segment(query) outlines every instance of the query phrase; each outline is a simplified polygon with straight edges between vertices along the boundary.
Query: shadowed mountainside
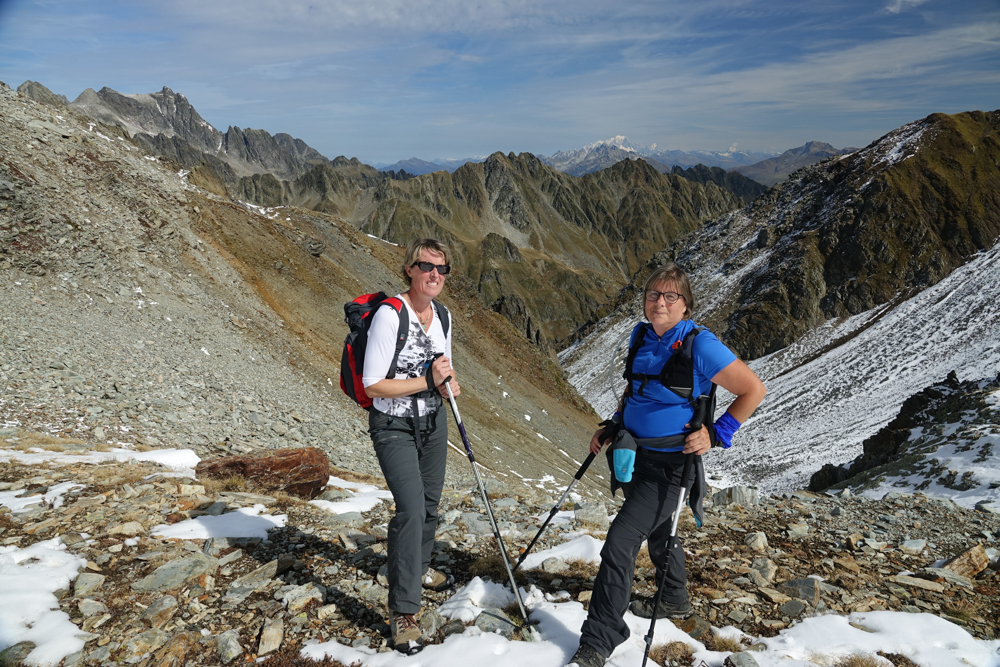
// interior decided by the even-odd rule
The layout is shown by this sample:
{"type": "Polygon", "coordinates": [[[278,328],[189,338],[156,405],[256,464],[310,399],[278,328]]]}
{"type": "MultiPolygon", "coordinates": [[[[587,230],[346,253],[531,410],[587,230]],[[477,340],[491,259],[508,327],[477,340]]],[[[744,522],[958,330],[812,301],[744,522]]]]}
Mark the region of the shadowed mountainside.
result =
{"type": "Polygon", "coordinates": [[[805,168],[757,199],[751,207],[720,216],[652,258],[613,302],[596,312],[598,318],[624,306],[630,312],[638,287],[654,266],[673,259],[690,271],[703,298],[698,308],[699,322],[708,326],[746,359],[753,359],[788,346],[814,327],[830,319],[863,313],[877,306],[905,298],[941,280],[974,253],[992,246],[1000,232],[1000,112],[974,111],[954,115],[934,114],[893,131],[864,149],[805,168]]]}

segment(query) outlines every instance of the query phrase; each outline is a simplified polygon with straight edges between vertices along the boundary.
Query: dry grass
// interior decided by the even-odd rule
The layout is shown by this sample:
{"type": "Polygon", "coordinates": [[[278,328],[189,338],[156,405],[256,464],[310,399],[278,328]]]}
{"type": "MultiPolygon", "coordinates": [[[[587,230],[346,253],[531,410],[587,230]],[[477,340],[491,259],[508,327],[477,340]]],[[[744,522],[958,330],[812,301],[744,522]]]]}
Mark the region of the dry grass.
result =
{"type": "Polygon", "coordinates": [[[741,651],[746,647],[738,637],[724,636],[720,636],[710,633],[703,640],[708,650],[723,652],[729,652],[733,653],[741,651]]]}
{"type": "Polygon", "coordinates": [[[964,621],[969,621],[979,614],[979,606],[971,600],[958,599],[947,603],[943,606],[943,611],[949,615],[964,621]]]}
{"type": "Polygon", "coordinates": [[[222,492],[250,492],[251,486],[248,480],[238,475],[231,475],[223,479],[213,478],[204,475],[199,481],[204,487],[208,495],[215,496],[222,492]]]}
{"type": "Polygon", "coordinates": [[[643,545],[640,549],[636,559],[636,568],[640,567],[650,569],[654,568],[654,565],[651,560],[647,547],[643,545]]]}
{"type": "Polygon", "coordinates": [[[134,451],[141,452],[146,452],[150,451],[154,448],[144,443],[137,443],[133,446],[134,451]]]}
{"type": "Polygon", "coordinates": [[[591,561],[579,559],[574,559],[566,561],[570,569],[562,575],[565,578],[588,579],[596,577],[599,569],[599,565],[591,561]]]}
{"type": "Polygon", "coordinates": [[[840,659],[834,663],[833,667],[881,667],[884,663],[877,657],[871,654],[863,653],[856,653],[840,659]]]}
{"type": "Polygon", "coordinates": [[[689,645],[684,642],[679,641],[675,641],[667,644],[662,644],[651,648],[649,656],[655,662],[665,667],[687,667],[693,665],[693,652],[689,645]]]}
{"type": "Polygon", "coordinates": [[[126,483],[131,485],[141,483],[153,470],[149,464],[121,463],[110,465],[97,466],[90,472],[94,485],[99,487],[103,486],[118,487],[126,483]]]}
{"type": "Polygon", "coordinates": [[[104,443],[98,443],[93,447],[94,451],[101,452],[107,452],[111,450],[111,448],[108,444],[104,443]]]}
{"type": "Polygon", "coordinates": [[[335,467],[331,467],[331,474],[346,481],[373,485],[378,486],[384,486],[385,483],[382,477],[352,471],[335,467]]]}
{"type": "Polygon", "coordinates": [[[72,438],[63,438],[46,433],[38,432],[19,431],[18,440],[15,447],[23,451],[30,447],[38,447],[52,451],[64,451],[61,449],[49,449],[49,447],[71,445],[80,445],[85,444],[83,440],[72,438]]]}
{"type": "MultiPolygon", "coordinates": [[[[492,553],[481,557],[476,560],[469,566],[468,571],[471,576],[478,576],[484,578],[490,578],[493,582],[500,583],[508,583],[508,577],[503,562],[502,556],[498,553],[492,553]]],[[[519,584],[528,585],[528,580],[527,575],[520,569],[515,573],[515,579],[519,584]]]]}
{"type": "Polygon", "coordinates": [[[270,655],[261,663],[261,667],[360,667],[361,663],[357,662],[353,663],[349,666],[343,663],[326,656],[320,661],[310,659],[300,656],[301,646],[289,646],[283,648],[278,652],[270,655]]]}
{"type": "Polygon", "coordinates": [[[879,651],[878,655],[888,660],[896,667],[920,667],[919,665],[903,655],[890,653],[886,653],[879,651]]]}
{"type": "Polygon", "coordinates": [[[308,504],[308,501],[288,493],[283,490],[276,490],[278,491],[263,492],[267,495],[270,495],[276,499],[279,506],[296,505],[303,505],[308,504]]]}

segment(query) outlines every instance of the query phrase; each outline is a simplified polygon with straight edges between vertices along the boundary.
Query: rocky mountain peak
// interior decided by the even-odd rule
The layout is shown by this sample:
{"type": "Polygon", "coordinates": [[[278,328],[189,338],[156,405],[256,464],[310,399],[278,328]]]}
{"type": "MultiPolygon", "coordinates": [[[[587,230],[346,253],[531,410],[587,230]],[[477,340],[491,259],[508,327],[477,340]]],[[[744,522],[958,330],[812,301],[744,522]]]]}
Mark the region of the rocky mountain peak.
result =
{"type": "Polygon", "coordinates": [[[54,106],[64,106],[69,104],[69,100],[63,95],[57,95],[42,84],[34,81],[26,81],[16,88],[18,92],[37,101],[54,106]]]}

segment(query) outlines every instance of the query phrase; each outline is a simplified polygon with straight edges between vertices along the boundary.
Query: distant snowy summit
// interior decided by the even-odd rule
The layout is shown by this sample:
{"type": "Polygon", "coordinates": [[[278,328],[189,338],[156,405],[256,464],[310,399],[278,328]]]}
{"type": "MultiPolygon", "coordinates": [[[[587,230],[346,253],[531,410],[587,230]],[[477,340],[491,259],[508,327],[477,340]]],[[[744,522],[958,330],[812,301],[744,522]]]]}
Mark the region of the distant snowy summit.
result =
{"type": "Polygon", "coordinates": [[[595,142],[581,148],[558,152],[549,157],[539,156],[542,161],[559,170],[577,176],[605,169],[624,159],[643,159],[663,173],[669,173],[674,165],[684,168],[700,164],[728,169],[749,165],[773,157],[778,154],[736,150],[735,144],[726,151],[688,151],[659,149],[657,144],[643,145],[633,143],[626,136],[618,135],[611,138],[595,142]]]}

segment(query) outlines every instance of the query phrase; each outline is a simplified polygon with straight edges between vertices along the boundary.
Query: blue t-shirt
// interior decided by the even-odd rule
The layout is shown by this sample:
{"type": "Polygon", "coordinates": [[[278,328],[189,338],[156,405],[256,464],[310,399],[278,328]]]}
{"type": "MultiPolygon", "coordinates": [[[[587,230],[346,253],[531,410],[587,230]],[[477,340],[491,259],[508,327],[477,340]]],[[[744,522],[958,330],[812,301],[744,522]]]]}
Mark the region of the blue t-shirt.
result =
{"type": "MultiPolygon", "coordinates": [[[[689,401],[668,389],[659,382],[648,382],[643,390],[644,396],[639,395],[640,380],[633,380],[632,396],[627,399],[623,417],[623,425],[636,438],[656,438],[682,434],[686,432],[685,426],[694,417],[694,409],[689,401]]],[[[738,358],[707,329],[703,329],[693,340],[694,379],[693,398],[706,393],[711,389],[711,378],[738,358]]],[[[647,326],[642,346],[638,350],[633,366],[633,372],[657,376],[673,352],[672,346],[680,343],[689,332],[698,326],[692,321],[685,319],[659,337],[651,326],[647,326]]],[[[630,347],[633,343],[640,325],[633,329],[630,347]]],[[[681,451],[682,446],[661,451],[681,451]]]]}

